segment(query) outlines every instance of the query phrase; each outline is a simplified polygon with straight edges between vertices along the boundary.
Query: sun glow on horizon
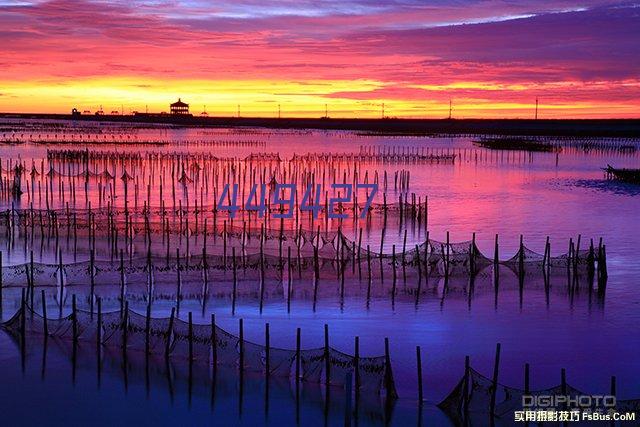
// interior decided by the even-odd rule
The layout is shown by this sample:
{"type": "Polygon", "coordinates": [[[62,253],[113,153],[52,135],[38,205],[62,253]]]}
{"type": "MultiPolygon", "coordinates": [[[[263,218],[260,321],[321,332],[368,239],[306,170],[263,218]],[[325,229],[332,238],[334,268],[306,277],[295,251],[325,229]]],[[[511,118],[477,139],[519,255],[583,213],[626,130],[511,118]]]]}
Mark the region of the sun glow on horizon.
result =
{"type": "MultiPolygon", "coordinates": [[[[142,79],[119,77],[107,77],[58,82],[0,82],[3,90],[0,100],[0,113],[68,113],[74,108],[96,112],[101,108],[106,113],[116,111],[128,114],[136,112],[167,113],[169,104],[179,97],[189,104],[191,113],[196,116],[205,111],[211,116],[237,116],[238,106],[243,117],[276,117],[279,111],[282,117],[322,117],[327,109],[331,118],[374,118],[387,117],[410,118],[445,118],[449,112],[449,94],[461,91],[456,97],[452,97],[454,118],[531,118],[535,108],[535,99],[527,95],[528,99],[510,99],[512,93],[532,91],[525,85],[514,85],[484,82],[456,82],[445,85],[414,85],[410,87],[424,92],[424,99],[413,96],[400,99],[393,94],[393,85],[387,85],[383,82],[363,79],[354,81],[341,80],[291,81],[249,80],[244,81],[172,80],[142,79]],[[494,92],[504,92],[504,100],[494,92]]],[[[568,103],[542,101],[539,106],[539,116],[546,118],[597,117],[622,117],[633,118],[638,116],[636,104],[600,101],[596,103],[584,99],[568,103]]],[[[576,83],[566,83],[567,88],[576,83]]]]}

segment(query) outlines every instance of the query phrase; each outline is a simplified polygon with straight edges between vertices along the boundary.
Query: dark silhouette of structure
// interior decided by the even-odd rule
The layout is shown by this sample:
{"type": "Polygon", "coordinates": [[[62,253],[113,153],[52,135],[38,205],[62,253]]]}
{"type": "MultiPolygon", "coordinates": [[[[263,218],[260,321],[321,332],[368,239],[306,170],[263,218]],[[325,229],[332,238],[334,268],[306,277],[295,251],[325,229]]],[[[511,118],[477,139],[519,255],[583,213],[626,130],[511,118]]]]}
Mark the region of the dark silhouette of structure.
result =
{"type": "Polygon", "coordinates": [[[189,115],[189,104],[182,102],[180,98],[179,98],[177,102],[170,104],[170,113],[176,115],[189,115]]]}

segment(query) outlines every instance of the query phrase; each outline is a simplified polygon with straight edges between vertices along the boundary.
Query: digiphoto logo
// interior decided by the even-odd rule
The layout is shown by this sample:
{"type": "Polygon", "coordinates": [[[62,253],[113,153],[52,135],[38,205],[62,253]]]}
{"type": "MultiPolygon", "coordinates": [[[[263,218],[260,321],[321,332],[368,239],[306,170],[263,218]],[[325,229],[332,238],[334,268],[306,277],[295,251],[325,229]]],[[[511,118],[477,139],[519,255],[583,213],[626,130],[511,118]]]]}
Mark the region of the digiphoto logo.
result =
{"type": "Polygon", "coordinates": [[[578,395],[574,396],[566,395],[524,395],[522,399],[523,408],[548,409],[548,408],[555,409],[573,408],[582,409],[594,409],[598,408],[605,409],[615,409],[616,405],[616,397],[612,395],[578,395]]]}
{"type": "Polygon", "coordinates": [[[636,412],[618,412],[616,397],[612,395],[543,395],[523,395],[522,400],[523,411],[515,411],[515,422],[546,422],[615,421],[636,421],[636,412]]]}

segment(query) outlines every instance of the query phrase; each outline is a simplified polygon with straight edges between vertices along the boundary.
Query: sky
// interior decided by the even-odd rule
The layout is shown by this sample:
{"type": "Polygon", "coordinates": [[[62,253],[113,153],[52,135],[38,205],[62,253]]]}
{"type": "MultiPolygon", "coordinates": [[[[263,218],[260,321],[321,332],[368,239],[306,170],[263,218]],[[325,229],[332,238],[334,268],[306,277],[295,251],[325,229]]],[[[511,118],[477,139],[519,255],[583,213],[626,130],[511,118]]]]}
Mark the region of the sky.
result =
{"type": "Polygon", "coordinates": [[[327,108],[330,117],[366,117],[447,118],[451,101],[453,118],[533,118],[538,97],[540,118],[636,118],[640,116],[640,3],[600,0],[430,0],[343,0],[148,0],[89,1],[85,0],[0,0],[0,112],[40,112],[67,113],[74,107],[82,110],[167,112],[169,103],[181,97],[196,115],[204,111],[213,116],[257,116],[288,116],[321,117],[327,108]]]}

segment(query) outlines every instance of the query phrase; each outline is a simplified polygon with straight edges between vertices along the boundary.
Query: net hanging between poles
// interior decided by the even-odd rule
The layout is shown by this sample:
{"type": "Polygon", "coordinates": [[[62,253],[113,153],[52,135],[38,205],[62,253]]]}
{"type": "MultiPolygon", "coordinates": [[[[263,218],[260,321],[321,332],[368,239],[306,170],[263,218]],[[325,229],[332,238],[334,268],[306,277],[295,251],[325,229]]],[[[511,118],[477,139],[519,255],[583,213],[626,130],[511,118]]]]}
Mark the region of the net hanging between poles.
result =
{"type": "MultiPolygon", "coordinates": [[[[242,369],[249,371],[266,372],[268,356],[269,374],[280,377],[295,377],[296,350],[269,347],[244,340],[216,326],[189,323],[177,318],[152,318],[130,310],[101,313],[101,325],[97,324],[99,315],[82,310],[77,310],[65,317],[58,319],[45,318],[25,305],[25,309],[20,309],[8,320],[0,326],[16,336],[22,334],[23,322],[25,336],[43,335],[47,326],[47,336],[63,340],[71,340],[75,337],[79,345],[94,344],[100,332],[101,344],[107,348],[122,348],[126,345],[127,351],[149,352],[149,354],[165,354],[168,349],[168,356],[174,360],[192,360],[198,363],[211,364],[215,360],[217,364],[238,367],[243,359],[242,369]]],[[[384,356],[376,357],[355,357],[328,346],[328,351],[324,348],[300,350],[301,380],[314,383],[325,383],[344,388],[347,373],[351,373],[353,378],[358,377],[358,390],[380,393],[384,390],[388,396],[397,397],[392,374],[384,356]],[[327,372],[327,352],[329,359],[327,372]]]]}

